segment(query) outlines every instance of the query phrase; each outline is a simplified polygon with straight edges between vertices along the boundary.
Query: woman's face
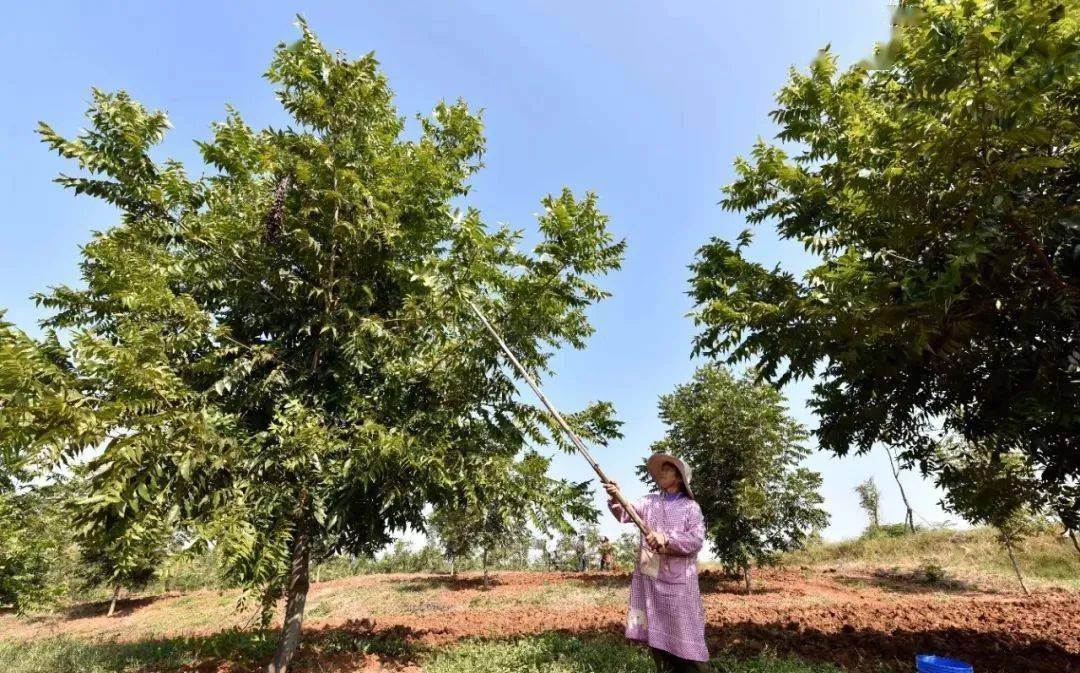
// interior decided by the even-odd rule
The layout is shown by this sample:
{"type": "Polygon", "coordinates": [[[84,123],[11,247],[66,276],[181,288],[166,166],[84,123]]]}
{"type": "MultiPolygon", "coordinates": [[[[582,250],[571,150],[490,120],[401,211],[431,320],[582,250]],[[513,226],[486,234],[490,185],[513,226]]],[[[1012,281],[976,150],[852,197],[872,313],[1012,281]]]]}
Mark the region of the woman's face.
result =
{"type": "Polygon", "coordinates": [[[680,474],[673,464],[669,462],[665,462],[661,467],[658,473],[658,484],[663,491],[678,491],[682,484],[682,480],[680,474]]]}

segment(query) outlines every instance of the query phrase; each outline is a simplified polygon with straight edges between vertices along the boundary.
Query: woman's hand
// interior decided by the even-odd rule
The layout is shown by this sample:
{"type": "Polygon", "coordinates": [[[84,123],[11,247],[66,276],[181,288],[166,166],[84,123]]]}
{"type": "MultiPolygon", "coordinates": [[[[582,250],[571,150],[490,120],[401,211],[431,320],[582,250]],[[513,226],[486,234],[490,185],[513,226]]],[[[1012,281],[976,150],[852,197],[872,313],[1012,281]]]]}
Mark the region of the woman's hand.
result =
{"type": "Polygon", "coordinates": [[[646,544],[655,551],[663,551],[667,541],[665,534],[659,531],[650,531],[646,537],[646,544]]]}
{"type": "Polygon", "coordinates": [[[616,499],[617,494],[619,493],[619,489],[617,483],[613,481],[608,481],[602,485],[608,494],[610,499],[616,499]]]}

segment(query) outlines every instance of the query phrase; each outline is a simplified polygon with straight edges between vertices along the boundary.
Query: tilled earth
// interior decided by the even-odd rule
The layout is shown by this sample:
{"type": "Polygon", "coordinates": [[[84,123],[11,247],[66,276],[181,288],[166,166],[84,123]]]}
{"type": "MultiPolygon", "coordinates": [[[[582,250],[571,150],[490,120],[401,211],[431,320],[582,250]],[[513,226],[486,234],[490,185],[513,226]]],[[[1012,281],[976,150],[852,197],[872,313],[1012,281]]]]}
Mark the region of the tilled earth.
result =
{"type": "MultiPolygon", "coordinates": [[[[971,661],[978,672],[1080,673],[1080,594],[1047,588],[1029,597],[1010,591],[989,592],[958,588],[942,588],[890,576],[854,570],[761,570],[752,595],[744,594],[740,585],[707,570],[702,576],[708,641],[713,654],[753,655],[767,652],[838,664],[850,670],[880,671],[883,667],[911,671],[916,653],[944,654],[971,661]]],[[[413,575],[366,576],[322,583],[313,587],[306,624],[307,642],[299,663],[308,670],[416,670],[414,657],[327,653],[319,643],[346,638],[390,637],[412,648],[443,646],[471,637],[500,638],[559,631],[585,636],[621,633],[630,576],[606,573],[498,573],[492,587],[485,589],[478,578],[413,575]]],[[[192,596],[133,601],[121,608],[120,618],[105,618],[95,606],[58,617],[26,621],[0,615],[0,631],[11,638],[28,639],[63,633],[85,638],[129,639],[207,633],[229,626],[244,627],[248,615],[231,610],[236,597],[218,592],[201,592],[192,596]],[[197,611],[205,622],[168,616],[197,611]]],[[[207,662],[200,670],[247,670],[246,666],[207,662]]]]}

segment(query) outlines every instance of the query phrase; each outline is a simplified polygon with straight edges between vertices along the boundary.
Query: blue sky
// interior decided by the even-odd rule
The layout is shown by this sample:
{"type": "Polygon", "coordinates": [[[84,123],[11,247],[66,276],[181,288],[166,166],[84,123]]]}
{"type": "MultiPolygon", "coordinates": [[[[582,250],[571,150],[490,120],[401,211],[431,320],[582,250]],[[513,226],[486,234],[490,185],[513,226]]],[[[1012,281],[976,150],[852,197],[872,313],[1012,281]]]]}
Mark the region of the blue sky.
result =
{"type": "MultiPolygon", "coordinates": [[[[615,233],[629,242],[624,269],[605,281],[614,296],[591,313],[598,330],[585,351],[560,354],[554,362],[559,375],[545,388],[554,402],[569,411],[597,398],[613,401],[624,423],[625,439],[594,453],[632,497],[647,490],[633,477],[633,467],[664,432],[656,416],[656,398],[691,376],[688,266],[697,247],[711,236],[733,237],[744,225],[740,217],[719,209],[720,187],[732,179],[732,159],[775,131],[767,115],[790,67],[805,68],[820,48],[830,43],[845,64],[857,61],[888,36],[890,9],[884,0],[762,0],[750,2],[540,2],[354,2],[16,3],[8,7],[1,46],[7,103],[0,108],[3,148],[0,169],[5,218],[0,239],[0,306],[16,324],[32,332],[40,315],[28,296],[53,284],[77,282],[78,249],[92,230],[110,227],[116,215],[95,201],[66,194],[50,180],[69,165],[47,152],[32,131],[44,119],[65,135],[81,129],[90,86],[126,90],[149,107],[167,110],[174,127],[160,154],[186,161],[192,174],[200,173],[194,144],[231,103],[254,127],[285,121],[263,74],[275,43],[295,40],[294,13],[301,12],[329,47],[356,56],[374,50],[390,79],[402,114],[428,113],[439,100],[462,98],[484,111],[489,150],[468,201],[490,221],[531,228],[542,196],[566,187],[597,192],[615,233]]],[[[870,475],[882,488],[884,520],[901,520],[903,509],[883,451],[839,460],[816,452],[808,465],[823,472],[830,539],[856,535],[866,523],[851,489],[870,475]]],[[[777,241],[767,229],[760,229],[752,254],[760,261],[801,271],[810,262],[799,246],[777,241]]],[[[932,487],[910,472],[904,478],[918,516],[934,522],[945,520],[932,487]]],[[[589,477],[588,466],[577,456],[558,456],[556,474],[579,479],[589,477]]],[[[787,389],[793,415],[812,427],[805,405],[808,381],[787,389]]],[[[619,527],[605,516],[602,531],[613,535],[619,527]]]]}

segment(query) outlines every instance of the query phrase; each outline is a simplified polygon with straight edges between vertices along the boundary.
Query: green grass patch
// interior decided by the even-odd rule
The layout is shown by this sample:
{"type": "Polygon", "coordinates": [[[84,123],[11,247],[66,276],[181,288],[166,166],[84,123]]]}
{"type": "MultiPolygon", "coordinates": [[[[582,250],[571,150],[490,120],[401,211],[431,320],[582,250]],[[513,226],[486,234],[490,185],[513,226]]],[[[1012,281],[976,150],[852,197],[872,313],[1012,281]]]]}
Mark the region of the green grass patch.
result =
{"type": "Polygon", "coordinates": [[[146,671],[171,671],[208,660],[225,659],[247,662],[269,656],[274,650],[276,633],[227,630],[206,637],[182,637],[151,639],[129,642],[110,641],[92,642],[66,637],[49,638],[30,642],[0,641],[0,671],[7,673],[132,673],[146,671]]]}
{"type": "MultiPolygon", "coordinates": [[[[655,669],[651,656],[645,648],[631,644],[619,637],[609,636],[585,638],[555,633],[507,641],[469,641],[428,655],[423,667],[424,673],[502,673],[509,671],[524,673],[652,673],[655,669]]],[[[724,657],[712,660],[713,670],[719,673],[843,673],[841,668],[789,659],[764,656],[747,659],[724,657]]]]}
{"type": "MultiPolygon", "coordinates": [[[[0,641],[0,671],[7,673],[133,673],[168,672],[195,667],[207,661],[230,661],[245,664],[269,658],[276,647],[277,631],[243,631],[232,629],[204,637],[184,637],[149,639],[129,642],[109,641],[92,642],[68,637],[57,637],[28,642],[0,641]]],[[[330,631],[313,642],[306,642],[305,646],[313,656],[343,654],[379,654],[395,657],[403,657],[414,653],[409,643],[399,634],[358,634],[345,631],[330,631]]]]}
{"type": "Polygon", "coordinates": [[[811,663],[795,659],[769,656],[761,656],[748,659],[739,659],[727,657],[712,660],[713,669],[718,673],[842,673],[843,669],[831,665],[811,663]]]}
{"type": "MultiPolygon", "coordinates": [[[[314,663],[324,656],[346,653],[379,654],[394,657],[418,657],[425,673],[636,673],[653,673],[653,662],[647,650],[620,637],[605,635],[585,638],[559,633],[549,633],[520,639],[495,641],[471,640],[438,650],[416,650],[398,634],[367,635],[333,631],[305,646],[314,663]]],[[[142,673],[174,671],[209,661],[229,661],[246,664],[268,658],[274,651],[276,632],[227,630],[207,637],[150,639],[134,642],[91,642],[65,637],[44,639],[29,643],[0,642],[0,671],[7,673],[142,673]]],[[[764,656],[743,659],[723,656],[712,661],[713,670],[719,673],[844,673],[842,668],[787,658],[764,656]]]]}
{"type": "Polygon", "coordinates": [[[432,654],[424,666],[425,673],[503,673],[507,671],[519,671],[523,673],[650,673],[654,670],[651,658],[645,650],[631,646],[621,639],[611,638],[586,639],[553,633],[510,641],[469,641],[432,654]]]}

